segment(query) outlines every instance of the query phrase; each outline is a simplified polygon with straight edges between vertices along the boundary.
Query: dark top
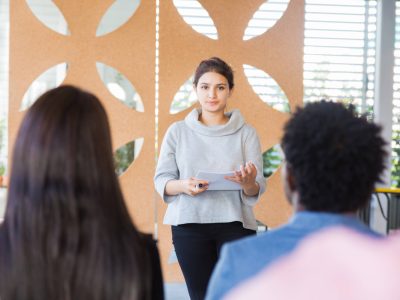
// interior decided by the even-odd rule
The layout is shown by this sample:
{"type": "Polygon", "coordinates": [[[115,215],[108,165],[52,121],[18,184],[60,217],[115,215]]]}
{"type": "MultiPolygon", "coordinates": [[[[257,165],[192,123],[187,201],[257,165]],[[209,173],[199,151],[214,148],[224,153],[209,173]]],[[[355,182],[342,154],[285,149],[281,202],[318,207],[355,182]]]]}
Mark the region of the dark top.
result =
{"type": "Polygon", "coordinates": [[[164,298],[163,278],[162,275],[160,260],[159,254],[155,240],[153,240],[152,235],[148,234],[143,234],[143,239],[145,247],[148,249],[148,252],[151,259],[151,272],[152,284],[151,282],[152,289],[151,293],[152,297],[151,299],[156,300],[163,300],[164,298]]]}

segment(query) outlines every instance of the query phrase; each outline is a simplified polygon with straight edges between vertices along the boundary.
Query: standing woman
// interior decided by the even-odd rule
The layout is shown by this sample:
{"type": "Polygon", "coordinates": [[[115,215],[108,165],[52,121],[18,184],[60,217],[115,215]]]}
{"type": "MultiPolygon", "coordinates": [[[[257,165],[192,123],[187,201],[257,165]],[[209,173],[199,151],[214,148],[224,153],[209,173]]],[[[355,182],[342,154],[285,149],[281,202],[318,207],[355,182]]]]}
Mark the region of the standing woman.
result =
{"type": "Polygon", "coordinates": [[[196,92],[201,108],[193,110],[184,120],[172,124],[164,137],[155,176],[155,187],[168,206],[163,223],[172,225],[172,237],[178,260],[184,275],[191,299],[204,299],[208,282],[219,255],[223,243],[254,234],[257,227],[252,208],[265,190],[265,181],[262,171],[262,154],[259,140],[254,128],[247,124],[238,110],[225,112],[228,100],[233,92],[233,72],[229,65],[219,58],[214,57],[201,62],[195,72],[193,86],[196,92]],[[241,190],[220,191],[208,190],[208,182],[195,177],[199,170],[215,172],[235,171],[234,176],[226,178],[241,185],[241,190]]]}
{"type": "Polygon", "coordinates": [[[157,249],[152,238],[139,232],[132,223],[126,207],[114,169],[109,124],[104,108],[95,96],[72,86],[61,86],[42,95],[28,111],[22,123],[15,143],[5,218],[0,227],[0,300],[126,300],[163,299],[163,285],[157,249]]]}

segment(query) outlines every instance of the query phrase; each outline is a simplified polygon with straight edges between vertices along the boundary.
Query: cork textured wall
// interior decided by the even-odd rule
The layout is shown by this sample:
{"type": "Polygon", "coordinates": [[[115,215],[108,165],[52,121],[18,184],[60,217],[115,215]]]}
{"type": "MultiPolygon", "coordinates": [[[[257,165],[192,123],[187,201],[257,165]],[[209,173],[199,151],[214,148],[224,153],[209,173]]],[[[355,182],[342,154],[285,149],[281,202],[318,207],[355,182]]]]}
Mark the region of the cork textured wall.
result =
{"type": "MultiPolygon", "coordinates": [[[[33,81],[47,69],[64,62],[68,64],[67,74],[64,83],[74,84],[94,92],[101,100],[107,111],[111,125],[114,150],[138,138],[144,138],[143,148],[133,163],[120,178],[127,205],[136,225],[142,230],[148,232],[154,231],[154,224],[158,222],[158,236],[164,274],[166,281],[182,281],[182,276],[177,263],[168,264],[172,248],[169,226],[161,225],[166,206],[155,193],[152,180],[155,168],[156,141],[156,88],[158,88],[158,139],[160,144],[167,128],[172,122],[183,119],[192,107],[173,115],[169,112],[174,96],[182,85],[189,78],[200,61],[211,56],[219,56],[228,62],[235,71],[235,90],[228,109],[239,108],[248,123],[255,127],[260,137],[264,152],[279,143],[282,127],[290,114],[279,111],[263,102],[250,85],[244,71],[244,65],[250,65],[265,72],[274,79],[285,94],[291,111],[303,102],[303,71],[302,67],[304,18],[304,0],[292,0],[284,13],[274,26],[264,33],[244,41],[243,36],[250,19],[265,1],[257,0],[240,0],[230,1],[202,0],[198,1],[214,22],[218,35],[217,39],[212,39],[195,31],[182,17],[172,0],[159,0],[159,82],[155,82],[156,72],[156,1],[142,0],[136,11],[128,21],[114,31],[101,36],[96,36],[96,30],[102,17],[114,1],[108,0],[54,0],[67,22],[69,34],[65,35],[53,31],[41,23],[24,0],[12,0],[10,6],[10,80],[9,121],[9,144],[11,150],[24,112],[20,110],[22,98],[33,81]],[[144,112],[137,111],[125,105],[113,97],[103,84],[96,69],[96,61],[117,69],[133,84],[143,103],[144,112]]],[[[268,187],[260,202],[255,208],[257,218],[269,226],[274,227],[287,220],[291,211],[283,196],[279,168],[268,180],[268,187]]]]}

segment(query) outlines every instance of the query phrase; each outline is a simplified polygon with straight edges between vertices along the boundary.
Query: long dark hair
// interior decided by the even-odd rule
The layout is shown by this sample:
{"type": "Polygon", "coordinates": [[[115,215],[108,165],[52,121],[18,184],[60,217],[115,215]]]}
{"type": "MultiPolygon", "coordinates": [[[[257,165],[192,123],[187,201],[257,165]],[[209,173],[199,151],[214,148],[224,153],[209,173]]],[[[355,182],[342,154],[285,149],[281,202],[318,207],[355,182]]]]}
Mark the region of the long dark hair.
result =
{"type": "Polygon", "coordinates": [[[47,299],[67,300],[84,299],[148,299],[147,291],[151,288],[150,259],[142,246],[141,234],[135,229],[128,214],[114,169],[110,131],[106,113],[96,96],[72,86],[61,86],[42,95],[27,112],[19,131],[14,148],[5,219],[0,229],[0,296],[1,300],[20,299],[42,300],[47,299]]]}

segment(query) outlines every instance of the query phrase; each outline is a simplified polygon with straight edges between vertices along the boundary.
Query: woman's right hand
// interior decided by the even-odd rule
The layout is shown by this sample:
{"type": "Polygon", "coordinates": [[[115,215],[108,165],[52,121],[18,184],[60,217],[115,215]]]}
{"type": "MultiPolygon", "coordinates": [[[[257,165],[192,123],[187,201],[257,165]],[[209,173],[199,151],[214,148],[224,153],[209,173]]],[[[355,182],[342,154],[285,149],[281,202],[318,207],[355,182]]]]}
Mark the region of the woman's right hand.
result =
{"type": "Polygon", "coordinates": [[[203,180],[195,178],[196,177],[192,177],[188,179],[176,180],[172,180],[168,181],[165,187],[165,192],[166,194],[171,196],[176,195],[183,193],[188,194],[186,195],[194,196],[203,192],[208,189],[208,181],[203,180]]]}
{"type": "Polygon", "coordinates": [[[192,178],[181,180],[182,182],[183,193],[188,194],[186,195],[194,196],[203,192],[208,189],[208,183],[207,181],[198,179],[194,177],[190,177],[192,178]]]}

